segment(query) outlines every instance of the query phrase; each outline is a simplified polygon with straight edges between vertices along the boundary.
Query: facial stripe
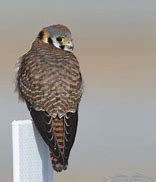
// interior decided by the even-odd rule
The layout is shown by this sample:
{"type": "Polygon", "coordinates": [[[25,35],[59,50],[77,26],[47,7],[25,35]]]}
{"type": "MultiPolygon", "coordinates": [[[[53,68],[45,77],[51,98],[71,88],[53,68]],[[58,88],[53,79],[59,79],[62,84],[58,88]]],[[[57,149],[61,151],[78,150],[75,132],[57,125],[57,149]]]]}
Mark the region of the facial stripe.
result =
{"type": "Polygon", "coordinates": [[[52,44],[52,40],[49,36],[48,41],[49,42],[47,43],[52,44]]]}
{"type": "Polygon", "coordinates": [[[40,31],[38,35],[38,37],[41,41],[42,40],[44,35],[44,31],[40,31]]]}

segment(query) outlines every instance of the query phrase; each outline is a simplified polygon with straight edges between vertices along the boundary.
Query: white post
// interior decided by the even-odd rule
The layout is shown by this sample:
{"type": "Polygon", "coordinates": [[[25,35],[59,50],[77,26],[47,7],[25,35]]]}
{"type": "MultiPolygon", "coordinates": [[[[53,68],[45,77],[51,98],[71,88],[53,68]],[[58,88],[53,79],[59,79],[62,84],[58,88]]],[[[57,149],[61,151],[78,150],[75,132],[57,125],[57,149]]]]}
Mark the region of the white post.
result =
{"type": "Polygon", "coordinates": [[[13,182],[52,182],[53,180],[53,176],[52,167],[50,159],[48,147],[47,146],[30,120],[23,120],[19,121],[13,121],[12,124],[12,130],[13,150],[13,182]]]}

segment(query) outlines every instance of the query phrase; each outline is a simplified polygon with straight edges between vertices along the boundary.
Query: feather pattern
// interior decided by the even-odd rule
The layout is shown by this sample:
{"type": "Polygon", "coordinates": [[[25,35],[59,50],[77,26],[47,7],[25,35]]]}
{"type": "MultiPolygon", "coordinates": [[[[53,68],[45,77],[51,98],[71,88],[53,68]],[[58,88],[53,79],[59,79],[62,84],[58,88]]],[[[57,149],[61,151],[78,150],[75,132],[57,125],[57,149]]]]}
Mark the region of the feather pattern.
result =
{"type": "Polygon", "coordinates": [[[31,50],[22,57],[21,58],[19,64],[19,68],[17,76],[17,89],[19,92],[19,97],[26,101],[29,110],[35,124],[41,135],[49,147],[53,166],[56,171],[61,171],[66,169],[67,167],[70,151],[74,142],[77,128],[78,116],[78,108],[79,104],[82,94],[82,79],[80,71],[78,62],[75,56],[70,52],[55,48],[54,46],[49,46],[49,44],[44,43],[40,40],[36,39],[33,44],[31,50]]]}
{"type": "Polygon", "coordinates": [[[52,47],[50,47],[46,44],[42,45],[42,43],[39,47],[35,46],[41,41],[37,40],[34,44],[34,47],[26,54],[21,58],[20,63],[17,79],[17,87],[20,93],[20,96],[26,100],[34,106],[32,107],[38,111],[42,110],[47,112],[55,118],[58,115],[60,119],[63,116],[68,112],[75,112],[81,97],[82,93],[82,80],[78,62],[74,55],[70,52],[65,51],[52,47]]]}

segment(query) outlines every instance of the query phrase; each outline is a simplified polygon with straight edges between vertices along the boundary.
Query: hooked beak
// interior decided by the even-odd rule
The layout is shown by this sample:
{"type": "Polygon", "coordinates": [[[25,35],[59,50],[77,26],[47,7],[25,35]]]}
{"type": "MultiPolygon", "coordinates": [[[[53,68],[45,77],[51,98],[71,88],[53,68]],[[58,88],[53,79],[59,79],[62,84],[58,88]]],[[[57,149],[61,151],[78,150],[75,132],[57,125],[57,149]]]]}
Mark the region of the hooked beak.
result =
{"type": "Polygon", "coordinates": [[[68,49],[73,51],[74,47],[73,43],[72,45],[66,45],[66,46],[68,49]]]}

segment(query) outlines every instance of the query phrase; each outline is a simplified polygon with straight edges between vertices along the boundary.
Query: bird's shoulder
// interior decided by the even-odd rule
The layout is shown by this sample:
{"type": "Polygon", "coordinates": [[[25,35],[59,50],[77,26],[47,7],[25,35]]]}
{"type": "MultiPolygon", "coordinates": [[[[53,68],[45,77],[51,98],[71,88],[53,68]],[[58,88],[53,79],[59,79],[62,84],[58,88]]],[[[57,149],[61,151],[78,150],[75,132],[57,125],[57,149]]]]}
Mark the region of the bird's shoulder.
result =
{"type": "Polygon", "coordinates": [[[65,65],[71,67],[69,66],[77,67],[75,68],[79,69],[79,63],[76,57],[72,52],[68,51],[64,51],[64,50],[53,47],[51,47],[47,45],[36,47],[34,49],[33,45],[32,48],[25,54],[19,59],[19,65],[28,66],[30,67],[31,65],[40,66],[52,66],[62,64],[60,65],[65,65]]]}

